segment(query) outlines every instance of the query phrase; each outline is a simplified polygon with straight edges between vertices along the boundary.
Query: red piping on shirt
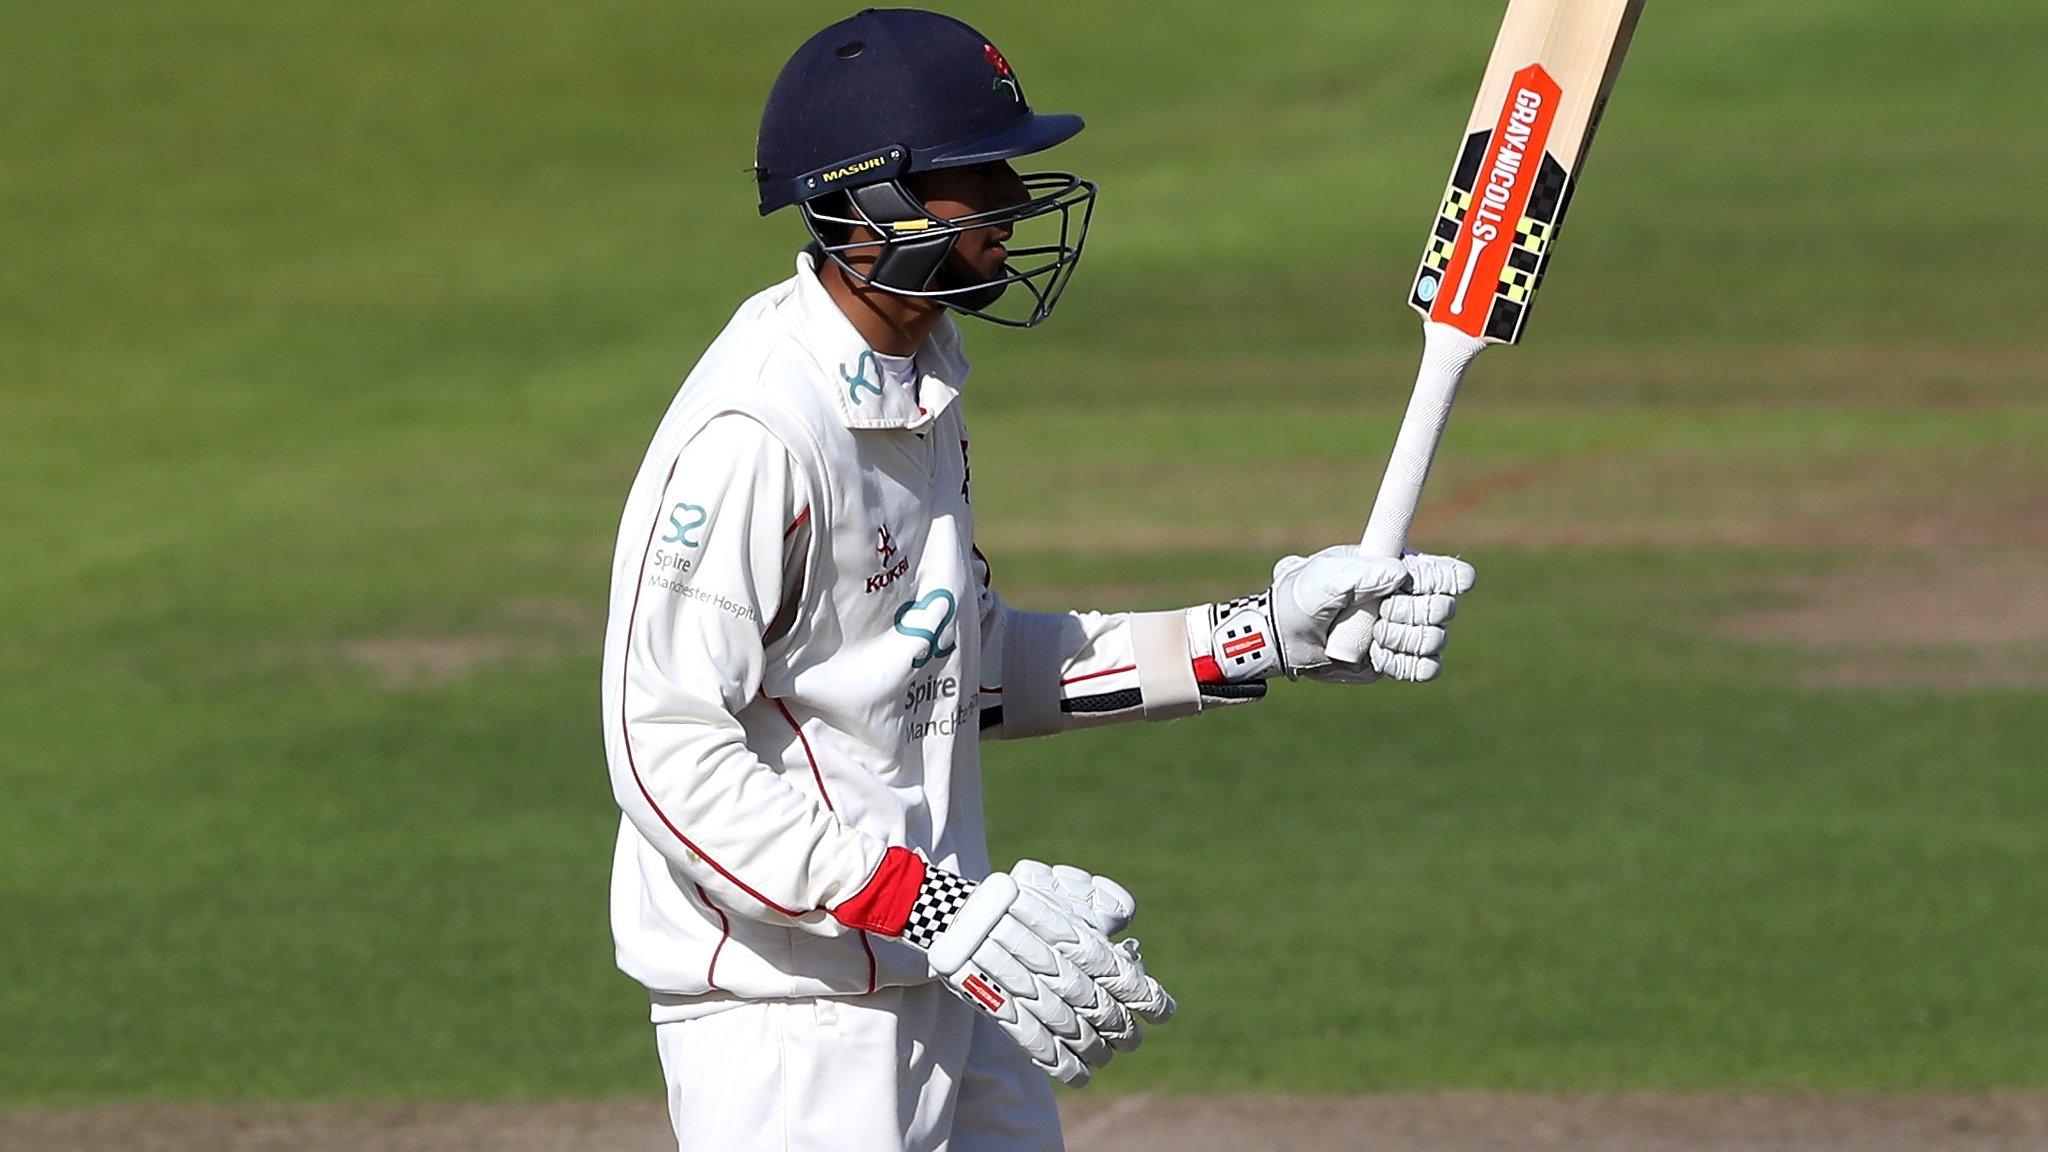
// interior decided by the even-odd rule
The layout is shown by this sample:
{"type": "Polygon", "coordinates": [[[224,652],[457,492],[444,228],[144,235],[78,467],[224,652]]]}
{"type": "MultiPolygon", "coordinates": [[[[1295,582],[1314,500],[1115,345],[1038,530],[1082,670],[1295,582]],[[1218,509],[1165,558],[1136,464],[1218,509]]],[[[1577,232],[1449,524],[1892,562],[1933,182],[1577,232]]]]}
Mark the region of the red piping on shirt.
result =
{"type": "Polygon", "coordinates": [[[791,535],[808,521],[811,514],[811,507],[807,504],[787,528],[783,534],[785,539],[791,535]]]}
{"type": "MultiPolygon", "coordinates": [[[[623,654],[621,676],[621,731],[625,754],[636,785],[652,811],[666,828],[687,848],[720,874],[751,897],[777,912],[794,918],[802,914],[772,901],[742,881],[683,834],[655,800],[638,770],[633,752],[627,710],[632,638],[641,593],[646,581],[638,578],[629,615],[626,646],[623,654]]],[[[657,509],[649,530],[639,571],[644,574],[661,511],[657,501],[657,509]]],[[[680,450],[669,470],[661,490],[665,493],[680,462],[680,450]]]]}
{"type": "Polygon", "coordinates": [[[706,984],[712,990],[725,991],[716,984],[715,977],[716,966],[724,945],[731,935],[730,921],[725,911],[714,903],[700,884],[693,884],[702,902],[717,915],[721,924],[721,937],[712,954],[707,967],[706,984]]]}
{"type": "MultiPolygon", "coordinates": [[[[817,759],[799,723],[780,698],[773,701],[802,744],[820,793],[828,809],[836,815],[836,809],[823,780],[817,759]]],[[[877,980],[877,964],[866,930],[859,930],[859,939],[867,958],[868,970],[868,984],[866,992],[871,993],[875,991],[877,980]]],[[[867,892],[867,888],[834,911],[835,916],[839,916],[848,903],[859,901],[867,892]]]]}
{"type": "Polygon", "coordinates": [[[1099,677],[1128,672],[1135,670],[1136,665],[1127,665],[1075,676],[1061,681],[1063,686],[1081,682],[1099,677]]]}
{"type": "Polygon", "coordinates": [[[781,699],[775,699],[774,703],[793,730],[804,750],[820,794],[829,811],[836,815],[836,809],[827,790],[816,758],[800,725],[788,709],[781,699]]]}

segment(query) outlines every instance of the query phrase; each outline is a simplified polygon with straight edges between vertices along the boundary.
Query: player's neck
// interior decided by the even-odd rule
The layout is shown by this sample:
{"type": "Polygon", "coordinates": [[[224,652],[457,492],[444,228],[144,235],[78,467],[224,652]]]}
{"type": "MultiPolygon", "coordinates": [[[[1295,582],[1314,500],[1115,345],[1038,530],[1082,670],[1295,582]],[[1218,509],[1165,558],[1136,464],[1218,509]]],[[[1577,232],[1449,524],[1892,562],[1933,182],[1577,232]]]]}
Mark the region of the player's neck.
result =
{"type": "Polygon", "coordinates": [[[903,297],[860,283],[835,262],[827,260],[819,272],[819,280],[841,312],[873,350],[884,355],[909,356],[914,354],[943,317],[944,306],[931,301],[903,297]]]}

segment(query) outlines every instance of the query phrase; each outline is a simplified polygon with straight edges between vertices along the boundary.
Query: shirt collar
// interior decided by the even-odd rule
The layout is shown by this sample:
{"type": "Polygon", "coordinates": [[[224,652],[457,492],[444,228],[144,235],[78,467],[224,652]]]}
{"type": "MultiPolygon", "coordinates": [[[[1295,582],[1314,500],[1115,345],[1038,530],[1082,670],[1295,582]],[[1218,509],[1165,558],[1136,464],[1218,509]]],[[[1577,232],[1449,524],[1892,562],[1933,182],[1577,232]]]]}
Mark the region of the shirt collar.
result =
{"type": "Polygon", "coordinates": [[[916,373],[910,386],[886,386],[870,347],[838,307],[817,277],[813,256],[807,251],[798,253],[796,264],[797,313],[807,347],[817,358],[825,374],[820,383],[835,400],[848,428],[921,430],[933,422],[956,400],[970,369],[962,352],[959,330],[951,316],[944,316],[916,353],[916,373]]]}

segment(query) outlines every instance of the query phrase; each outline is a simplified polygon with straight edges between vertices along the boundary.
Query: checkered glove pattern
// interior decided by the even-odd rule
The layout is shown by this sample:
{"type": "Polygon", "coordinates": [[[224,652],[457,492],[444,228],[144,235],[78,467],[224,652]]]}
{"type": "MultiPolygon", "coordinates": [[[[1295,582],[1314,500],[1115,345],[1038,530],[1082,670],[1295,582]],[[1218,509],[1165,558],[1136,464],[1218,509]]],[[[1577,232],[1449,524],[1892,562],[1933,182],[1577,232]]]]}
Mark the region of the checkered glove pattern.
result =
{"type": "Polygon", "coordinates": [[[935,867],[927,867],[924,881],[912,906],[902,936],[905,941],[920,948],[928,949],[936,938],[955,918],[974,890],[975,885],[961,876],[935,867]]]}

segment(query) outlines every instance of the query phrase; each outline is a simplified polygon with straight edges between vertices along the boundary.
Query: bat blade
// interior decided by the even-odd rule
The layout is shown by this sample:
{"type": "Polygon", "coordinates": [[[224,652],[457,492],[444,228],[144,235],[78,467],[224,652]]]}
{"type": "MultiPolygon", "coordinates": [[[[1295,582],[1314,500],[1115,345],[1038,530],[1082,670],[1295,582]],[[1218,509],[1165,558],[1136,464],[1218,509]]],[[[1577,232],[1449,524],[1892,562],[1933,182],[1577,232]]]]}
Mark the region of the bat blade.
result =
{"type": "Polygon", "coordinates": [[[1645,0],[1511,0],[1410,294],[1410,304],[1428,320],[1447,325],[1488,343],[1516,343],[1520,338],[1583,162],[1645,0]]]}
{"type": "MultiPolygon", "coordinates": [[[[1511,0],[1411,291],[1410,302],[1424,317],[1424,362],[1360,544],[1368,555],[1400,557],[1460,383],[1472,360],[1489,344],[1518,342],[1587,152],[1645,0],[1511,0]]],[[[1375,606],[1357,606],[1335,622],[1325,649],[1336,662],[1357,663],[1367,655],[1375,606]]]]}

